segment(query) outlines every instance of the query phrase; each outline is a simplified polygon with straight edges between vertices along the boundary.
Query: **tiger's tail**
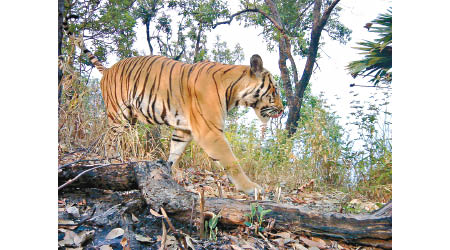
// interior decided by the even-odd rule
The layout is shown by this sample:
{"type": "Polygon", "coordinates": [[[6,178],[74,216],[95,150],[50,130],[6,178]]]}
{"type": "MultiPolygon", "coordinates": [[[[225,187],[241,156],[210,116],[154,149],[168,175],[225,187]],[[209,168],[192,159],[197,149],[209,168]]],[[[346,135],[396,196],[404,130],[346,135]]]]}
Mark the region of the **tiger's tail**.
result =
{"type": "Polygon", "coordinates": [[[82,36],[76,36],[69,30],[68,23],[68,19],[74,18],[78,18],[79,17],[75,15],[71,15],[67,17],[66,17],[64,21],[63,22],[63,27],[64,31],[68,34],[68,36],[73,38],[76,46],[80,48],[82,52],[86,54],[91,62],[97,69],[101,74],[107,69],[98,59],[89,49],[87,49],[84,43],[82,36]]]}

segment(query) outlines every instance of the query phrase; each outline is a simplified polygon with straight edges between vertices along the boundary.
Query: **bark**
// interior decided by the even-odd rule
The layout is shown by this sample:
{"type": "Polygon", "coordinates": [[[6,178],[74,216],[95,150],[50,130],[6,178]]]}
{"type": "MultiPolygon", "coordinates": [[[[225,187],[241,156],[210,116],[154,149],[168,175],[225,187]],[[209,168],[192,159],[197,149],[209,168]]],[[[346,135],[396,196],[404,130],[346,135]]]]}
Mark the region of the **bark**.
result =
{"type": "MultiPolygon", "coordinates": [[[[67,187],[86,188],[95,188],[119,191],[138,189],[138,187],[132,164],[125,164],[121,165],[113,165],[96,169],[89,172],[81,176],[81,177],[67,187]]],[[[62,171],[58,175],[58,185],[60,186],[75,177],[82,172],[92,167],[80,166],[69,166],[62,168],[62,171]]]]}
{"type": "Polygon", "coordinates": [[[150,32],[149,28],[150,30],[150,19],[149,17],[146,21],[145,19],[146,31],[146,39],[149,47],[150,53],[150,55],[153,55],[153,48],[151,44],[150,32]]]}
{"type": "MultiPolygon", "coordinates": [[[[266,13],[260,9],[256,8],[246,8],[230,16],[228,20],[216,23],[212,26],[215,28],[219,25],[231,23],[236,16],[249,12],[259,13],[270,21],[273,25],[281,34],[279,45],[279,66],[283,83],[283,87],[285,91],[289,107],[288,116],[286,127],[290,135],[294,134],[297,129],[304,93],[309,83],[316,59],[321,33],[328,20],[329,16],[340,0],[334,0],[322,14],[321,12],[322,4],[322,0],[315,0],[313,10],[314,20],[311,35],[311,42],[308,52],[307,61],[301,79],[298,81],[298,74],[295,62],[291,52],[290,37],[288,33],[284,28],[278,11],[273,0],[265,0],[266,5],[270,8],[270,13],[266,13]],[[289,75],[289,71],[286,62],[288,58],[292,66],[295,85],[294,88],[295,93],[293,93],[293,87],[289,75]]],[[[298,17],[299,21],[312,4],[308,4],[298,17]]]]}
{"type": "Polygon", "coordinates": [[[289,109],[289,113],[288,118],[286,123],[286,127],[290,135],[294,134],[297,130],[298,122],[300,118],[300,112],[302,105],[304,93],[309,83],[316,60],[318,48],[322,30],[327,22],[330,15],[335,6],[339,3],[340,0],[334,0],[329,7],[325,10],[323,14],[321,13],[322,1],[320,0],[315,0],[313,11],[313,28],[312,28],[310,45],[307,59],[303,73],[301,79],[296,83],[295,88],[295,95],[293,99],[293,105],[289,109]]]}
{"type": "MultiPolygon", "coordinates": [[[[354,215],[335,213],[319,213],[300,206],[295,206],[275,203],[270,201],[257,201],[260,207],[273,210],[264,217],[275,219],[274,229],[279,230],[287,230],[293,232],[302,232],[309,235],[343,241],[349,243],[373,246],[388,249],[392,249],[392,203],[388,203],[385,207],[371,214],[361,215],[354,215]]],[[[168,212],[170,217],[176,219],[182,223],[189,224],[192,218],[199,218],[199,202],[198,194],[188,192],[171,178],[170,169],[162,160],[158,162],[140,162],[112,168],[101,168],[96,172],[92,171],[81,181],[82,177],[71,185],[78,187],[85,187],[89,186],[115,188],[115,190],[122,190],[126,187],[133,189],[139,188],[143,198],[149,207],[157,211],[162,207],[168,212]],[[192,210],[193,203],[196,209],[192,210]]],[[[245,214],[250,213],[250,204],[256,201],[240,201],[222,198],[205,198],[204,210],[208,212],[221,213],[220,222],[225,225],[242,225],[246,220],[245,214]]],[[[64,170],[63,172],[74,169],[72,167],[64,170]]],[[[208,217],[208,213],[204,214],[208,217]]]]}
{"type": "Polygon", "coordinates": [[[198,62],[200,58],[198,58],[198,57],[200,50],[201,35],[202,31],[202,23],[199,23],[197,36],[196,39],[196,43],[194,53],[194,63],[198,62]]]}
{"type": "MultiPolygon", "coordinates": [[[[62,45],[63,31],[62,22],[63,24],[64,8],[64,0],[58,0],[58,60],[62,53],[62,45]]],[[[61,82],[63,74],[61,69],[58,68],[58,106],[59,108],[61,104],[61,100],[62,92],[63,87],[61,82]]]]}

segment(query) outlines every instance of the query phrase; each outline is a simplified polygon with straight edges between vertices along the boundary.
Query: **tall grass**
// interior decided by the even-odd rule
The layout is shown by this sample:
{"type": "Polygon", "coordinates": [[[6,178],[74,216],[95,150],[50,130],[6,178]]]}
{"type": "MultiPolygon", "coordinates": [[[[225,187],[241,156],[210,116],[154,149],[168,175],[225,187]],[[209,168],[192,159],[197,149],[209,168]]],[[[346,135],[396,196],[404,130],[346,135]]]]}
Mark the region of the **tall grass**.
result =
{"type": "MultiPolygon", "coordinates": [[[[328,110],[326,101],[322,96],[316,97],[307,92],[307,97],[304,101],[299,128],[293,136],[289,138],[283,127],[282,118],[272,121],[264,139],[261,139],[260,129],[255,121],[240,120],[248,110],[235,110],[227,121],[226,136],[230,143],[234,153],[245,171],[251,179],[271,189],[280,186],[286,189],[295,189],[315,178],[317,188],[321,190],[338,189],[342,191],[358,193],[369,198],[384,201],[392,197],[392,151],[389,115],[385,105],[378,105],[368,102],[363,105],[355,106],[351,115],[352,125],[356,130],[358,136],[354,139],[339,123],[339,117],[328,110]],[[380,119],[384,115],[385,119],[380,119]]],[[[152,139],[154,127],[139,123],[135,126],[124,129],[120,136],[114,136],[108,128],[98,80],[84,78],[74,74],[66,74],[63,99],[59,114],[59,128],[58,133],[60,153],[70,152],[80,148],[88,148],[92,146],[93,151],[105,156],[110,156],[118,153],[123,160],[151,160],[159,158],[167,159],[172,129],[165,126],[161,127],[160,136],[152,139]],[[107,148],[108,140],[113,142],[114,148],[107,148]]],[[[179,168],[191,168],[223,171],[214,166],[202,149],[194,142],[189,145],[179,163],[179,168]]],[[[389,99],[388,94],[385,99],[389,99]]]]}

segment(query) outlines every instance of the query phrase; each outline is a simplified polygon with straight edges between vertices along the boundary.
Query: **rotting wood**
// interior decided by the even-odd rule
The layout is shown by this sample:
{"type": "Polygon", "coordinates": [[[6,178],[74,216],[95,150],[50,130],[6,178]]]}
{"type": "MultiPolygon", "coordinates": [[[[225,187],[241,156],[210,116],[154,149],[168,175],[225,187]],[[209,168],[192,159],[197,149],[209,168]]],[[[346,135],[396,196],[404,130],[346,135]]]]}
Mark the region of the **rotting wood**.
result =
{"type": "MultiPolygon", "coordinates": [[[[206,217],[212,212],[216,214],[221,211],[220,223],[228,225],[242,225],[246,220],[245,214],[250,213],[250,204],[256,202],[264,209],[273,210],[264,217],[276,220],[274,230],[288,230],[294,232],[301,232],[308,235],[339,240],[347,243],[373,246],[388,249],[392,249],[392,202],[371,214],[360,215],[336,213],[320,213],[310,210],[305,207],[277,203],[270,201],[241,201],[223,198],[205,198],[204,208],[206,217]]],[[[103,177],[114,183],[115,178],[123,183],[118,185],[110,182],[109,186],[139,188],[146,204],[157,211],[162,206],[173,219],[189,224],[192,216],[192,204],[199,208],[198,194],[187,191],[170,177],[170,168],[162,161],[156,162],[139,162],[122,166],[122,177],[117,174],[108,173],[112,168],[94,170],[86,178],[97,178],[97,183],[103,177]],[[128,185],[123,185],[125,179],[128,185]]],[[[194,209],[196,219],[199,215],[199,209],[194,209]]]]}

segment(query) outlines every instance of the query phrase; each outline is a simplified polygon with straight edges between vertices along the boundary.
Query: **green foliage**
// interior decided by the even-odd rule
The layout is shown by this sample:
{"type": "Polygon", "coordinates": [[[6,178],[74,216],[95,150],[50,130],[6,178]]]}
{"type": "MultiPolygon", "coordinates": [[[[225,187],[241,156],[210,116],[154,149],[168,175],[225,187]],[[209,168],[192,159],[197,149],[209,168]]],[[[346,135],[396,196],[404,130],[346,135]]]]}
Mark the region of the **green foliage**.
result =
{"type": "Polygon", "coordinates": [[[392,155],[391,114],[388,110],[390,95],[390,89],[385,89],[372,95],[370,99],[379,98],[382,104],[375,104],[369,101],[365,101],[361,105],[357,100],[355,105],[351,106],[353,119],[351,123],[356,129],[358,137],[352,142],[353,149],[351,153],[348,153],[348,157],[354,162],[352,171],[354,176],[353,180],[358,189],[362,193],[367,193],[378,198],[385,197],[384,193],[391,194],[391,187],[385,187],[392,182],[392,155]]]}
{"type": "MultiPolygon", "coordinates": [[[[351,136],[349,131],[345,131],[339,123],[339,117],[333,112],[329,111],[329,106],[323,96],[313,96],[308,88],[305,95],[302,117],[297,131],[292,137],[288,137],[287,132],[280,127],[281,122],[271,121],[265,138],[262,142],[255,121],[249,122],[242,117],[239,122],[229,124],[225,132],[234,152],[245,172],[249,174],[250,178],[260,183],[264,183],[272,187],[280,186],[288,190],[296,188],[308,182],[312,179],[316,179],[316,187],[320,189],[338,189],[344,191],[354,191],[371,198],[385,200],[391,197],[392,150],[388,117],[384,118],[386,124],[382,126],[379,123],[382,115],[390,116],[389,112],[381,110],[386,106],[372,104],[371,108],[360,108],[360,112],[353,112],[348,119],[355,122],[357,137],[351,136]]],[[[387,101],[390,96],[386,96],[387,101]]]]}
{"type": "Polygon", "coordinates": [[[209,220],[205,220],[205,225],[204,223],[205,229],[205,234],[208,234],[209,231],[209,239],[215,241],[217,241],[218,228],[217,227],[218,222],[221,216],[220,213],[218,215],[214,214],[212,218],[209,220]]]}
{"type": "Polygon", "coordinates": [[[262,225],[264,221],[264,216],[273,211],[270,209],[265,210],[260,206],[256,203],[251,203],[250,206],[250,213],[244,215],[250,220],[243,223],[250,228],[254,228],[256,235],[258,232],[262,232],[264,228],[263,229],[262,225]]]}
{"type": "MultiPolygon", "coordinates": [[[[293,55],[298,55],[302,57],[307,56],[310,42],[310,35],[313,19],[312,13],[314,0],[286,0],[284,1],[274,1],[277,9],[280,15],[282,25],[291,40],[293,55]]],[[[276,48],[281,36],[280,32],[278,31],[268,19],[259,14],[253,13],[248,13],[243,18],[246,22],[247,26],[253,25],[262,27],[263,29],[262,37],[266,42],[268,50],[272,51],[276,48]]],[[[350,40],[351,31],[341,23],[339,21],[339,13],[342,9],[338,7],[334,8],[326,25],[325,28],[328,34],[332,39],[344,44],[350,40]]],[[[262,1],[252,1],[251,3],[244,0],[242,4],[251,8],[256,7],[262,10],[266,13],[271,13],[269,7],[262,1]]]]}
{"type": "MultiPolygon", "coordinates": [[[[316,188],[334,188],[356,192],[379,199],[386,199],[391,196],[392,168],[392,148],[387,106],[368,102],[366,106],[355,106],[350,118],[359,136],[352,138],[339,124],[339,117],[329,111],[327,103],[323,96],[313,96],[308,88],[305,93],[300,122],[296,133],[290,138],[282,127],[284,118],[272,119],[263,141],[256,120],[248,121],[248,109],[235,109],[229,114],[225,134],[242,166],[251,179],[273,187],[280,186],[286,189],[293,189],[313,179],[317,180],[316,188]]],[[[217,36],[213,48],[206,48],[206,33],[217,19],[229,15],[225,1],[116,1],[96,2],[91,1],[67,3],[67,13],[80,15],[80,19],[71,21],[71,30],[84,32],[85,40],[102,62],[112,55],[121,58],[138,54],[132,48],[135,37],[136,20],[149,21],[158,46],[160,54],[172,57],[182,54],[181,60],[188,62],[204,59],[234,64],[242,62],[243,56],[242,48],[238,44],[233,50],[217,36]],[[198,37],[200,49],[195,59],[194,50],[198,37]]],[[[85,56],[76,57],[71,43],[66,41],[63,51],[71,70],[81,68],[82,72],[64,83],[63,103],[61,107],[59,136],[60,144],[72,149],[82,145],[86,147],[106,129],[106,119],[97,80],[88,78],[92,67],[85,56]]],[[[299,11],[312,4],[311,0],[299,1],[285,1],[277,3],[284,23],[291,36],[296,55],[304,56],[309,45],[307,23],[311,22],[311,9],[307,10],[301,18],[293,19],[299,11]]],[[[135,130],[127,131],[127,147],[123,146],[121,150],[129,152],[130,157],[147,160],[153,157],[152,145],[148,144],[149,126],[139,124],[135,130]]],[[[198,145],[193,142],[186,151],[179,166],[211,168],[211,162],[198,145]]],[[[331,37],[343,42],[348,40],[349,31],[337,21],[340,8],[336,8],[326,27],[331,37]]],[[[259,15],[248,14],[248,24],[262,25],[269,47],[279,40],[279,33],[259,15]]],[[[262,225],[266,212],[253,205],[249,223],[262,225]]],[[[389,29],[373,27],[388,38],[377,41],[383,49],[389,48],[389,29]]],[[[161,137],[162,153],[167,152],[169,143],[166,136],[171,133],[165,128],[161,137]]],[[[207,223],[210,233],[210,238],[215,239],[217,234],[217,221],[211,220],[207,223]]],[[[253,3],[267,12],[267,7],[260,1],[253,3]]],[[[285,88],[280,88],[283,101],[286,106],[285,88]]],[[[386,94],[386,104],[390,97],[386,94]]],[[[380,21],[386,23],[387,17],[380,21]]]]}
{"type": "Polygon", "coordinates": [[[374,20],[373,20],[369,31],[378,34],[378,38],[373,41],[367,41],[367,40],[357,43],[362,46],[355,48],[363,52],[359,53],[364,55],[363,59],[351,62],[347,67],[347,69],[355,79],[357,76],[370,77],[370,81],[375,85],[381,83],[390,84],[392,80],[392,74],[391,70],[392,64],[392,11],[389,9],[387,13],[381,14],[374,20]]]}
{"type": "Polygon", "coordinates": [[[241,63],[244,59],[244,53],[242,48],[239,43],[236,44],[234,49],[232,50],[229,49],[226,41],[221,41],[220,35],[216,36],[216,40],[211,51],[211,56],[210,60],[216,62],[218,62],[226,64],[236,64],[241,63]]]}

